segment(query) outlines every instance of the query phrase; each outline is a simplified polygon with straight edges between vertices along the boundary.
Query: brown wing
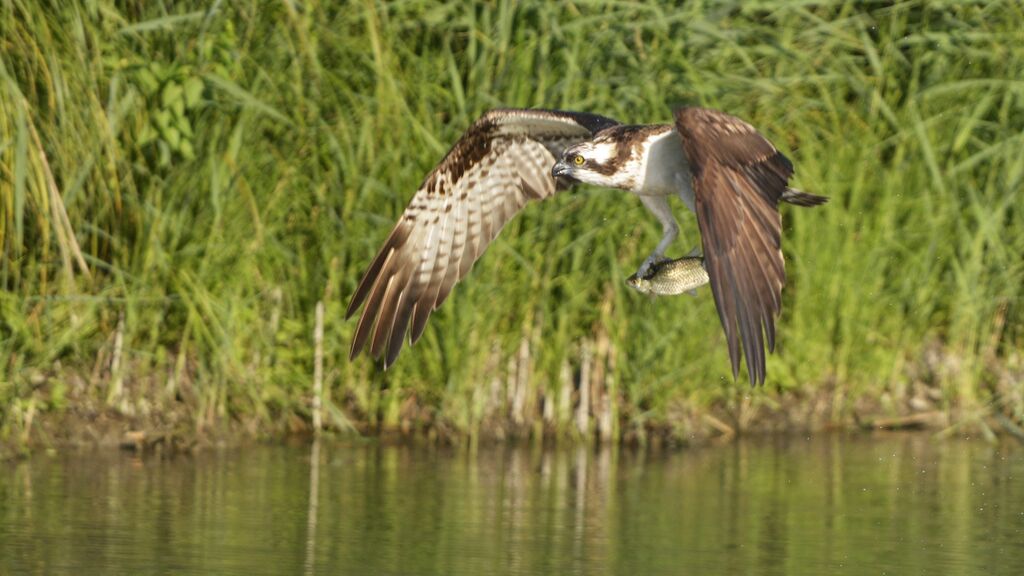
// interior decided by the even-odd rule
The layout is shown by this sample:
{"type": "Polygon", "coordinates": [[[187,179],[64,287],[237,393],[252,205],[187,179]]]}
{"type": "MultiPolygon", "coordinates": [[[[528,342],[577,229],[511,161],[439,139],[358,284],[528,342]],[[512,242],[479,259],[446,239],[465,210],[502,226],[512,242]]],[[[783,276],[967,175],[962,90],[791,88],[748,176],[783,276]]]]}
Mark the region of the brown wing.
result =
{"type": "Polygon", "coordinates": [[[561,188],[551,175],[551,168],[566,146],[591,138],[599,130],[617,124],[614,120],[590,114],[540,110],[491,110],[474,123],[424,181],[361,280],[346,312],[347,319],[366,301],[350,350],[350,358],[355,358],[369,341],[371,353],[376,359],[383,355],[385,368],[396,360],[411,322],[410,342],[415,343],[421,336],[431,312],[442,304],[456,282],[463,278],[502,228],[529,200],[546,198],[561,188]]]}
{"type": "Polygon", "coordinates": [[[751,385],[763,384],[765,377],[765,338],[769,352],[774,350],[775,336],[774,322],[781,309],[781,291],[785,281],[784,259],[781,250],[781,218],[776,207],[786,188],[794,169],[789,160],[747,123],[721,112],[698,108],[684,108],[675,113],[676,127],[681,136],[693,177],[696,213],[701,234],[705,260],[718,313],[726,335],[734,378],[739,372],[739,349],[741,340],[751,385]]]}

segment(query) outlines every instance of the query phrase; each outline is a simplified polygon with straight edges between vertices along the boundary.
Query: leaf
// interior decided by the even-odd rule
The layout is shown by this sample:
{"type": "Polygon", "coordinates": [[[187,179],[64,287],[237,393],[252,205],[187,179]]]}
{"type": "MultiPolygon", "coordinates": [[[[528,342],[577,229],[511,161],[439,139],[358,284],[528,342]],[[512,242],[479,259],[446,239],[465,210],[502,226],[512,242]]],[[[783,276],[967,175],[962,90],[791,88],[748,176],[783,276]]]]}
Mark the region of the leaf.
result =
{"type": "Polygon", "coordinates": [[[164,108],[170,108],[176,102],[181,100],[183,93],[181,85],[174,81],[169,81],[164,88],[161,97],[161,103],[164,108]]]}
{"type": "Polygon", "coordinates": [[[143,127],[138,137],[138,145],[143,146],[149,143],[155,139],[157,135],[156,131],[151,123],[146,123],[143,127]]]}
{"type": "Polygon", "coordinates": [[[178,15],[172,15],[160,17],[126,26],[119,30],[119,34],[132,34],[164,29],[171,29],[176,25],[180,23],[202,19],[206,13],[202,11],[196,11],[178,15]]]}
{"type": "Polygon", "coordinates": [[[183,98],[178,98],[172,102],[171,109],[176,117],[183,118],[185,114],[185,102],[183,98]]]}
{"type": "Polygon", "coordinates": [[[205,86],[201,78],[197,77],[190,77],[185,81],[184,88],[185,105],[189,108],[193,108],[199,103],[205,86]]]}
{"type": "Polygon", "coordinates": [[[160,130],[162,132],[166,130],[169,126],[172,119],[171,113],[167,110],[158,110],[153,116],[156,125],[160,130]]]}
{"type": "Polygon", "coordinates": [[[168,127],[163,133],[164,138],[169,146],[174,150],[178,150],[180,146],[181,139],[181,135],[179,131],[174,127],[168,127]]]}
{"type": "Polygon", "coordinates": [[[273,118],[289,126],[294,124],[289,118],[279,111],[271,106],[261,101],[249,92],[230,80],[216,75],[207,75],[205,78],[212,84],[229,95],[235,98],[243,107],[253,109],[273,118]]]}
{"type": "Polygon", "coordinates": [[[136,75],[137,84],[146,96],[151,96],[156,93],[160,86],[159,80],[151,69],[147,67],[139,70],[136,75]]]}
{"type": "Polygon", "coordinates": [[[189,119],[183,116],[178,118],[176,125],[177,128],[181,133],[184,137],[191,139],[194,135],[189,119]]]}
{"type": "Polygon", "coordinates": [[[171,157],[171,151],[166,142],[162,141],[158,141],[159,157],[159,166],[165,167],[170,165],[171,157]]]}
{"type": "Polygon", "coordinates": [[[194,148],[192,144],[189,140],[182,140],[180,144],[179,151],[184,158],[188,160],[193,160],[195,157],[194,148]]]}

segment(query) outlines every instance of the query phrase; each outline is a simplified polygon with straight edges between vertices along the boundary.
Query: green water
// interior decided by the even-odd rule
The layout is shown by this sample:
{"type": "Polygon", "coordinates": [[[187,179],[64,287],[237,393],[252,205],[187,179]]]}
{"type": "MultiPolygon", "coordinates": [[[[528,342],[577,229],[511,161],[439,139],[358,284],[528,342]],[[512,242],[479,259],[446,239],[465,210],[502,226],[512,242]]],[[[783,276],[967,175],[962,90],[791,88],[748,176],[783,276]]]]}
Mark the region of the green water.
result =
{"type": "Polygon", "coordinates": [[[962,441],[935,443],[921,435],[848,439],[836,437],[745,442],[711,448],[664,452],[482,448],[478,451],[326,444],[319,446],[259,448],[170,459],[137,459],[128,454],[93,453],[35,458],[0,468],[0,574],[755,574],[1024,574],[1024,449],[962,441]]]}

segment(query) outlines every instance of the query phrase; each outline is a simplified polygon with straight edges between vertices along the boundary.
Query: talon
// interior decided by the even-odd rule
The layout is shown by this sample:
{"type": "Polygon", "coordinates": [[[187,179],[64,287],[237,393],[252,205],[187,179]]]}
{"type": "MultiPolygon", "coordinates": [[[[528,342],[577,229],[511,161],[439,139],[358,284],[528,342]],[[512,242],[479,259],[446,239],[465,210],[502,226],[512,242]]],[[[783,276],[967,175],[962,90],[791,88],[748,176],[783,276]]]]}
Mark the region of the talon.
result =
{"type": "Polygon", "coordinates": [[[637,272],[638,278],[648,279],[653,275],[656,270],[656,266],[661,263],[670,260],[661,254],[652,254],[651,256],[647,257],[641,265],[637,272]]]}

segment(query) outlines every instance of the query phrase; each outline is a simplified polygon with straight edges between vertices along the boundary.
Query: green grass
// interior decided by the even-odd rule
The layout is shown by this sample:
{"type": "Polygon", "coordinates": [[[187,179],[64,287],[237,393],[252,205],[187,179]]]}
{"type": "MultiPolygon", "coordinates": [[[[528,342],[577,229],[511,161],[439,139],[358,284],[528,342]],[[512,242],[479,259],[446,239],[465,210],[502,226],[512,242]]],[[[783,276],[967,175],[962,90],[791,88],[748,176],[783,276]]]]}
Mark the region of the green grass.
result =
{"type": "MultiPolygon", "coordinates": [[[[40,416],[111,411],[144,421],[202,431],[242,423],[250,430],[284,430],[309,420],[314,304],[326,302],[326,384],[334,427],[350,421],[391,426],[405,420],[473,434],[509,424],[518,401],[527,427],[538,431],[542,397],[557,405],[551,427],[570,431],[584,349],[591,350],[596,397],[607,394],[619,434],[661,423],[685,434],[684,415],[717,407],[736,414],[745,403],[770,411],[785,399],[830,398],[831,405],[805,409],[845,422],[859,401],[901,414],[910,398],[926,398],[960,422],[983,424],[990,415],[1023,420],[1024,193],[1024,8],[1017,2],[826,2],[690,3],[679,9],[627,2],[348,2],[186,3],[85,1],[54,11],[29,0],[0,0],[0,428],[6,438],[26,437],[40,416]],[[648,301],[622,283],[656,243],[661,229],[632,196],[589,188],[529,207],[510,224],[431,322],[423,339],[385,373],[364,357],[350,364],[346,353],[356,323],[341,316],[361,273],[423,177],[478,114],[497,106],[543,106],[595,111],[629,123],[666,122],[679,102],[717,107],[749,120],[789,155],[797,167],[796,186],[833,199],[824,209],[786,209],[784,243],[789,272],[777,353],[768,359],[768,388],[753,392],[733,379],[711,295],[648,301]]],[[[699,243],[695,221],[679,204],[682,230],[676,256],[699,243]]]]}

